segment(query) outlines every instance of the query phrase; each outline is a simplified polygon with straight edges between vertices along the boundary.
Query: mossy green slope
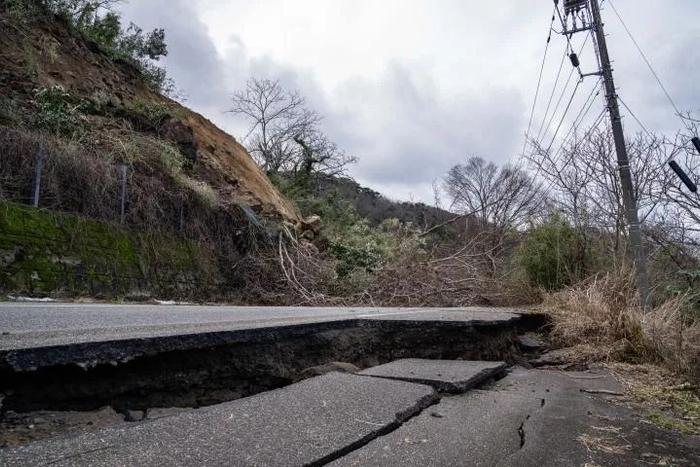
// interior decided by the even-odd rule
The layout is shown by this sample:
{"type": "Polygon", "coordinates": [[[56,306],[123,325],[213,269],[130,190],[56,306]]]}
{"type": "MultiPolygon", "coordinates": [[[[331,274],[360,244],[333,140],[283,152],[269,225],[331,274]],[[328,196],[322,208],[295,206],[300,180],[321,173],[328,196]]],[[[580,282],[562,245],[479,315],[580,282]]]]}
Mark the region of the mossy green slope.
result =
{"type": "Polygon", "coordinates": [[[132,295],[180,297],[194,298],[215,290],[219,282],[219,275],[213,253],[191,242],[166,235],[128,231],[115,225],[78,216],[46,211],[12,203],[0,202],[0,292],[39,295],[66,296],[88,295],[102,297],[116,297],[132,295]]]}

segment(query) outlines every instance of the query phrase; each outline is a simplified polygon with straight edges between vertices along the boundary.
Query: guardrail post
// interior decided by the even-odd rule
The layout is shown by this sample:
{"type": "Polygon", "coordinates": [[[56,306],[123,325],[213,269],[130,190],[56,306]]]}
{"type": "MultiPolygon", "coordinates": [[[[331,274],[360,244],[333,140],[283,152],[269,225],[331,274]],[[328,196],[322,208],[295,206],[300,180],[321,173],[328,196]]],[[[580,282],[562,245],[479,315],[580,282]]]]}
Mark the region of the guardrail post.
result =
{"type": "Polygon", "coordinates": [[[127,166],[123,164],[119,164],[117,168],[119,176],[120,190],[120,223],[124,225],[125,219],[126,195],[127,185],[127,166]]]}
{"type": "Polygon", "coordinates": [[[34,168],[33,172],[31,194],[31,203],[33,207],[38,207],[39,203],[40,196],[41,180],[41,175],[43,167],[44,157],[44,152],[43,145],[39,145],[36,155],[34,168]]]}
{"type": "Polygon", "coordinates": [[[181,198],[179,203],[178,210],[178,231],[181,232],[184,230],[184,218],[185,204],[183,199],[181,198]]]}

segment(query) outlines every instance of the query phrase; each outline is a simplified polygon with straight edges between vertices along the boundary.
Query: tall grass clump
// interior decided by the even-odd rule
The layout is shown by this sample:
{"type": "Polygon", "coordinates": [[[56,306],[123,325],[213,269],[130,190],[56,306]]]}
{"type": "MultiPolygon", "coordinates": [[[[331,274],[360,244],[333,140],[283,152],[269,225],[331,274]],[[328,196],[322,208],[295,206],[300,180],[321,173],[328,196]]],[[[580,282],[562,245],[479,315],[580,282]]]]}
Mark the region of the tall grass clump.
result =
{"type": "Polygon", "coordinates": [[[693,379],[700,380],[700,322],[688,311],[692,308],[693,298],[690,294],[669,298],[646,311],[641,307],[636,294],[633,271],[629,268],[622,267],[610,272],[602,273],[560,291],[545,295],[542,308],[550,317],[552,326],[551,336],[554,344],[561,347],[585,346],[593,350],[589,356],[594,359],[634,362],[653,362],[662,364],[693,379]]]}

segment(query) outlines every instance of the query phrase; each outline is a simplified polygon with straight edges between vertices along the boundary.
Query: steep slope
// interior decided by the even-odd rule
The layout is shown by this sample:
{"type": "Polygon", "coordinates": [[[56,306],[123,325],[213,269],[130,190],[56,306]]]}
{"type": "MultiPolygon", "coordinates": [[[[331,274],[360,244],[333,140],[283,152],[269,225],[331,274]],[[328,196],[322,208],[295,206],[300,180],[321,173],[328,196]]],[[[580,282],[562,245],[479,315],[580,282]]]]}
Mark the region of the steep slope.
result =
{"type": "Polygon", "coordinates": [[[97,45],[80,37],[59,20],[36,21],[30,28],[16,27],[9,18],[0,18],[0,126],[18,127],[23,115],[31,117],[37,111],[34,99],[36,90],[60,85],[72,96],[89,102],[93,111],[87,116],[90,131],[100,143],[133,131],[165,139],[176,145],[191,162],[188,177],[209,184],[216,192],[221,206],[246,204],[259,214],[295,224],[300,220],[297,208],[280,194],[239,143],[204,117],[149,89],[137,70],[131,64],[111,57],[97,45]]]}

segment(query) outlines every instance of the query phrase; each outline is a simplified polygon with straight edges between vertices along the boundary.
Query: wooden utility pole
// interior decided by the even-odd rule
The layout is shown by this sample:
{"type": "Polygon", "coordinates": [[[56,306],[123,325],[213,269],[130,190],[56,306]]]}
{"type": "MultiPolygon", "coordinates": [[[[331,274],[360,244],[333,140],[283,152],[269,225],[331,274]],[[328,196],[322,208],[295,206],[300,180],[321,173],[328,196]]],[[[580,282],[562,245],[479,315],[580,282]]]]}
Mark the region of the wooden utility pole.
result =
{"type": "Polygon", "coordinates": [[[628,228],[630,245],[634,256],[640,300],[646,310],[649,306],[650,295],[645,255],[634,187],[623,130],[618,101],[602,19],[598,0],[590,0],[590,5],[592,20],[592,27],[595,34],[599,54],[601,68],[600,73],[604,81],[608,109],[609,111],[617,156],[618,167],[628,228]]]}

